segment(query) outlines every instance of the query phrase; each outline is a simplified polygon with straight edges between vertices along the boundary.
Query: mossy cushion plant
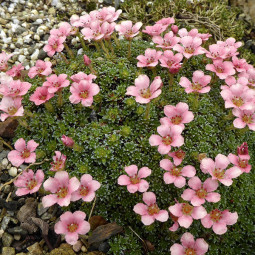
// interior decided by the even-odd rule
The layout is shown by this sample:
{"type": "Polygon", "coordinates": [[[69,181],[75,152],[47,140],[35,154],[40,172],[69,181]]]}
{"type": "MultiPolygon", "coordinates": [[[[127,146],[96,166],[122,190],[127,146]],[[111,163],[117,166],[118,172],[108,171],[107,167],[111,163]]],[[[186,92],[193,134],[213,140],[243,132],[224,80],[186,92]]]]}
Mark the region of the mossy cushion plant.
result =
{"type": "MultiPolygon", "coordinates": [[[[14,183],[28,193],[35,192],[36,185],[41,182],[42,168],[46,180],[41,187],[52,194],[43,197],[43,204],[47,207],[57,202],[65,212],[55,226],[55,232],[65,235],[66,241],[72,244],[76,242],[79,234],[87,233],[89,229],[84,213],[101,216],[124,227],[124,232],[109,240],[110,248],[107,254],[205,254],[252,254],[254,238],[254,173],[251,167],[255,164],[254,151],[254,69],[243,60],[237,59],[238,49],[241,45],[232,38],[212,44],[210,34],[201,33],[194,29],[190,31],[173,25],[174,18],[164,18],[155,25],[146,27],[143,32],[153,37],[153,43],[134,38],[143,24],[127,22],[114,24],[121,12],[109,7],[80,17],[72,16],[70,24],[62,23],[59,29],[53,30],[45,48],[49,56],[57,55],[61,57],[53,68],[50,62],[38,62],[35,69],[31,69],[25,79],[15,67],[6,72],[14,77],[14,81],[7,75],[1,75],[3,100],[0,109],[6,112],[0,118],[17,118],[21,122],[14,138],[16,153],[25,161],[34,149],[27,144],[32,140],[39,144],[36,148],[36,160],[44,162],[39,166],[31,166],[39,174],[23,173],[14,183]],[[67,38],[78,35],[86,56],[78,55],[68,47],[67,38]],[[32,85],[28,92],[21,88],[25,82],[32,85]],[[20,88],[15,82],[20,79],[20,88]]],[[[21,163],[9,158],[16,166],[21,163]]],[[[6,54],[2,56],[7,64],[6,54]]],[[[2,70],[8,70],[4,64],[2,70]]]]}

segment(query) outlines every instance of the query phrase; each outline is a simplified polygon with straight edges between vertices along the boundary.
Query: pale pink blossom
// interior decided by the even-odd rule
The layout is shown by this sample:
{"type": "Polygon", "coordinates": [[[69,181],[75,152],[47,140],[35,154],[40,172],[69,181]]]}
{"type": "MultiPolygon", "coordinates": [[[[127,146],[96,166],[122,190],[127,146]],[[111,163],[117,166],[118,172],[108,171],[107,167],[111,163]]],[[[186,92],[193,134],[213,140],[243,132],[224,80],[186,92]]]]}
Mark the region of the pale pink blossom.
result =
{"type": "MultiPolygon", "coordinates": [[[[245,87],[247,84],[248,86],[248,79],[244,77],[240,77],[237,79],[233,76],[228,76],[225,80],[225,81],[229,88],[230,87],[233,85],[240,84],[245,87]]],[[[221,89],[223,89],[227,88],[224,84],[223,86],[222,84],[221,89]]]]}
{"type": "Polygon", "coordinates": [[[90,23],[89,27],[86,27],[81,30],[81,32],[83,35],[85,40],[93,40],[98,41],[102,39],[105,35],[102,30],[101,24],[102,25],[100,21],[96,20],[90,23]]]}
{"type": "Polygon", "coordinates": [[[161,90],[160,88],[162,85],[162,81],[160,77],[159,76],[155,77],[155,78],[151,84],[150,85],[150,80],[148,76],[146,75],[139,75],[135,80],[135,86],[129,86],[127,89],[126,95],[136,96],[136,102],[143,104],[147,104],[148,103],[153,99],[157,97],[161,94],[161,90]]]}
{"type": "Polygon", "coordinates": [[[185,186],[186,182],[186,179],[183,177],[190,177],[188,178],[194,177],[196,173],[196,169],[192,166],[190,165],[183,167],[178,167],[173,164],[172,163],[169,159],[164,159],[160,161],[160,167],[167,171],[164,175],[163,179],[166,184],[171,184],[173,183],[177,188],[181,188],[185,186]]]}
{"type": "Polygon", "coordinates": [[[178,33],[181,38],[186,37],[184,36],[189,36],[193,38],[198,37],[199,34],[197,29],[193,29],[189,31],[188,32],[186,28],[183,28],[179,30],[178,33]]]}
{"type": "Polygon", "coordinates": [[[247,125],[249,129],[255,131],[255,110],[254,108],[250,110],[246,110],[236,109],[237,108],[233,109],[233,115],[237,117],[234,121],[233,123],[234,127],[241,129],[245,127],[247,125]]]}
{"type": "Polygon", "coordinates": [[[230,186],[233,182],[233,180],[232,179],[237,177],[243,172],[237,167],[233,167],[229,169],[226,170],[230,162],[228,158],[222,154],[218,154],[215,159],[215,161],[214,161],[210,158],[204,158],[201,162],[201,163],[200,167],[203,173],[209,173],[212,177],[213,180],[217,180],[226,186],[230,186]]]}
{"type": "Polygon", "coordinates": [[[66,156],[59,151],[55,151],[56,156],[53,156],[53,162],[50,163],[51,165],[50,171],[60,171],[64,170],[65,166],[66,156]]]}
{"type": "Polygon", "coordinates": [[[28,74],[28,75],[31,79],[35,77],[36,75],[41,76],[47,76],[51,74],[52,72],[52,68],[51,70],[52,63],[49,61],[37,60],[35,66],[30,68],[28,74]]]}
{"type": "Polygon", "coordinates": [[[64,37],[50,36],[48,40],[48,44],[44,46],[43,50],[46,52],[47,52],[48,56],[51,57],[57,52],[62,52],[63,48],[64,50],[64,46],[63,44],[65,40],[65,38],[64,37]]]}
{"type": "Polygon", "coordinates": [[[71,197],[71,201],[76,201],[80,199],[81,199],[86,202],[91,202],[95,197],[95,191],[99,189],[101,185],[98,181],[94,180],[93,180],[92,176],[88,174],[84,174],[83,176],[82,174],[80,181],[80,185],[78,189],[74,192],[72,193],[71,197]]]}
{"type": "Polygon", "coordinates": [[[197,36],[202,39],[203,42],[207,41],[212,35],[208,33],[198,33],[198,35],[197,36]]]}
{"type": "Polygon", "coordinates": [[[91,59],[85,54],[84,53],[83,58],[85,66],[89,66],[91,63],[91,59]]]}
{"type": "Polygon", "coordinates": [[[96,79],[96,76],[92,74],[90,74],[88,75],[82,72],[80,72],[76,74],[71,76],[70,79],[75,82],[78,83],[83,80],[86,80],[92,83],[93,79],[96,79]]]}
{"type": "Polygon", "coordinates": [[[69,36],[72,32],[72,26],[67,22],[61,22],[59,28],[57,29],[51,29],[50,34],[52,36],[61,37],[65,38],[69,36]]]}
{"type": "Polygon", "coordinates": [[[73,94],[69,97],[70,102],[74,104],[77,104],[81,102],[82,105],[86,107],[88,107],[92,105],[93,101],[93,97],[99,93],[100,89],[98,85],[94,83],[92,83],[86,80],[83,80],[78,83],[73,83],[70,88],[70,92],[73,94]]]}
{"type": "Polygon", "coordinates": [[[126,39],[130,40],[134,37],[139,34],[139,31],[142,26],[142,22],[137,22],[137,23],[133,25],[132,21],[128,20],[127,21],[123,21],[119,24],[115,26],[115,30],[118,31],[119,35],[123,35],[126,39]]]}
{"type": "Polygon", "coordinates": [[[12,54],[7,54],[3,51],[0,55],[0,71],[6,71],[8,68],[8,60],[14,55],[12,54]]]}
{"type": "Polygon", "coordinates": [[[178,221],[179,225],[185,228],[189,228],[193,221],[193,219],[197,219],[196,220],[204,218],[207,214],[207,213],[204,207],[202,206],[192,206],[188,203],[177,203],[174,205],[169,207],[169,211],[175,216],[178,217],[178,221]]]}
{"type": "Polygon", "coordinates": [[[138,191],[140,192],[144,192],[148,190],[149,186],[149,184],[146,180],[142,180],[150,175],[151,175],[151,169],[150,169],[147,167],[142,167],[138,172],[138,167],[135,165],[125,166],[125,172],[129,175],[121,175],[118,179],[118,184],[121,185],[127,186],[127,188],[130,193],[134,193],[138,191]]]}
{"type": "Polygon", "coordinates": [[[2,84],[2,85],[0,88],[0,94],[7,97],[13,97],[11,98],[23,96],[27,93],[31,86],[31,84],[27,82],[22,82],[19,80],[14,80],[11,82],[6,84],[2,84]]]}
{"type": "Polygon", "coordinates": [[[167,125],[162,125],[157,128],[157,133],[158,131],[159,135],[151,135],[149,139],[149,142],[151,146],[158,146],[158,152],[161,154],[166,154],[170,152],[172,146],[175,147],[179,147],[183,145],[184,143],[184,139],[182,135],[181,137],[182,130],[183,129],[178,126],[173,126],[171,127],[167,125]]]}
{"type": "Polygon", "coordinates": [[[233,57],[232,58],[232,62],[236,71],[240,73],[240,72],[244,72],[248,70],[248,66],[249,66],[246,60],[244,59],[239,59],[235,56],[233,57]]]}
{"type": "Polygon", "coordinates": [[[10,77],[14,77],[18,78],[21,77],[21,71],[24,70],[24,66],[22,64],[18,64],[18,65],[13,66],[11,69],[6,72],[6,74],[12,76],[10,77]]]}
{"type": "Polygon", "coordinates": [[[164,112],[166,116],[166,117],[160,119],[160,121],[161,125],[178,126],[179,126],[183,129],[185,128],[184,124],[190,123],[194,118],[193,112],[189,111],[189,106],[185,103],[181,102],[176,105],[177,106],[170,105],[166,105],[164,108],[164,112]]]}
{"type": "Polygon", "coordinates": [[[254,88],[255,86],[255,69],[253,68],[250,69],[245,72],[241,72],[243,73],[239,74],[239,77],[246,77],[248,80],[248,85],[249,87],[254,88]]]}
{"type": "Polygon", "coordinates": [[[135,213],[141,215],[141,220],[144,225],[150,225],[156,220],[163,222],[167,221],[169,217],[168,212],[165,210],[160,210],[157,204],[156,203],[156,197],[154,193],[152,192],[146,192],[144,193],[143,194],[143,200],[145,203],[146,204],[140,203],[136,204],[133,209],[135,213]]]}
{"type": "MultiPolygon", "coordinates": [[[[70,22],[72,26],[76,27],[80,27],[81,26],[80,17],[77,15],[75,14],[70,17],[70,22]]],[[[88,14],[86,15],[90,17],[88,14]]]]}
{"type": "Polygon", "coordinates": [[[181,240],[182,245],[176,243],[170,247],[170,249],[171,255],[203,255],[207,252],[209,247],[208,245],[203,238],[199,238],[195,240],[193,235],[192,234],[187,232],[182,235],[181,240]]]}
{"type": "Polygon", "coordinates": [[[202,41],[202,39],[198,37],[185,36],[180,39],[181,46],[179,43],[172,48],[182,54],[188,59],[193,56],[199,55],[205,53],[205,49],[201,47],[202,41]]]}
{"type": "Polygon", "coordinates": [[[61,206],[67,206],[70,204],[71,198],[71,194],[78,189],[80,184],[78,179],[75,177],[73,177],[69,179],[69,174],[65,171],[57,171],[54,177],[50,177],[44,182],[43,186],[46,191],[50,191],[52,194],[44,196],[42,200],[43,207],[49,207],[56,203],[60,205],[61,206]]]}
{"type": "Polygon", "coordinates": [[[0,110],[1,110],[6,113],[2,113],[1,116],[1,121],[3,121],[7,118],[10,117],[19,116],[23,116],[24,112],[24,109],[21,103],[22,99],[21,97],[14,97],[16,98],[8,97],[3,97],[1,102],[0,103],[0,110]]]}
{"type": "Polygon", "coordinates": [[[251,166],[248,162],[250,158],[251,157],[243,158],[240,156],[235,155],[231,153],[228,156],[228,158],[233,165],[240,169],[243,173],[246,172],[244,173],[249,173],[251,169],[251,166]]]}
{"type": "Polygon", "coordinates": [[[173,158],[174,164],[176,166],[180,165],[182,162],[184,158],[186,153],[183,150],[179,149],[177,151],[173,152],[169,152],[168,155],[169,156],[173,158]]]}
{"type": "Polygon", "coordinates": [[[164,67],[168,68],[169,72],[174,74],[178,72],[181,67],[181,62],[183,58],[183,55],[180,53],[175,54],[170,50],[166,50],[160,58],[161,66],[164,67]]]}
{"type": "Polygon", "coordinates": [[[14,145],[15,150],[12,150],[8,155],[8,159],[14,166],[19,167],[21,164],[26,163],[34,163],[36,160],[36,153],[34,152],[36,148],[40,145],[33,140],[29,140],[26,145],[25,139],[21,138],[17,140],[14,145]]]}
{"type": "Polygon", "coordinates": [[[211,88],[211,87],[207,85],[210,84],[211,80],[211,76],[209,75],[205,75],[203,71],[198,70],[193,73],[192,82],[191,82],[185,77],[181,77],[179,84],[183,87],[185,88],[185,92],[188,93],[207,93],[209,92],[211,88]]]}
{"type": "MultiPolygon", "coordinates": [[[[92,20],[91,16],[88,14],[84,14],[86,15],[83,15],[80,17],[78,22],[80,27],[89,27],[92,20]]],[[[74,14],[73,16],[75,16],[74,14]]]]}
{"type": "Polygon", "coordinates": [[[154,36],[152,39],[152,41],[156,44],[158,44],[155,46],[163,49],[172,49],[180,40],[180,38],[175,36],[173,32],[171,31],[164,35],[164,37],[158,36],[154,36]]]}
{"type": "Polygon", "coordinates": [[[113,7],[109,6],[111,7],[104,7],[100,10],[99,11],[97,10],[91,11],[89,14],[92,20],[97,20],[101,22],[102,23],[106,21],[108,22],[112,22],[118,19],[119,16],[122,12],[122,10],[117,10],[113,7]]]}
{"type": "Polygon", "coordinates": [[[160,24],[156,24],[152,26],[147,26],[144,28],[146,29],[141,31],[144,33],[146,33],[150,35],[151,36],[158,36],[167,29],[167,27],[169,26],[160,24]]]}
{"type": "Polygon", "coordinates": [[[33,102],[37,105],[40,105],[51,99],[54,95],[54,93],[50,93],[48,90],[48,88],[44,86],[45,87],[37,87],[34,93],[30,96],[29,100],[33,102]]]}
{"type": "Polygon", "coordinates": [[[145,50],[145,55],[139,55],[137,58],[139,62],[137,63],[137,67],[155,67],[158,63],[158,61],[163,52],[159,51],[154,50],[156,49],[151,49],[149,48],[145,50]]]}
{"type": "Polygon", "coordinates": [[[101,26],[101,30],[104,35],[103,39],[108,40],[110,40],[111,36],[111,35],[114,31],[115,29],[116,23],[112,22],[113,23],[104,22],[101,26]]]}
{"type": "Polygon", "coordinates": [[[73,147],[75,143],[73,139],[72,138],[65,135],[62,135],[61,140],[64,144],[66,146],[70,148],[74,148],[73,147]]]}
{"type": "Polygon", "coordinates": [[[62,234],[65,235],[65,239],[67,243],[72,245],[76,244],[79,238],[79,234],[83,235],[87,234],[90,230],[90,226],[89,222],[85,221],[86,214],[84,212],[80,211],[76,211],[72,213],[68,211],[68,212],[63,213],[60,217],[60,221],[56,223],[54,227],[54,231],[58,234],[62,234]]]}
{"type": "Polygon", "coordinates": [[[4,72],[0,72],[0,87],[3,85],[9,85],[7,84],[13,81],[13,78],[5,73],[4,72]]]}
{"type": "Polygon", "coordinates": [[[37,192],[42,184],[44,178],[44,174],[42,170],[37,170],[35,174],[34,174],[33,170],[29,169],[27,171],[23,171],[21,175],[14,181],[14,185],[18,188],[15,194],[18,196],[21,196],[34,193],[37,192]]]}
{"type": "Polygon", "coordinates": [[[213,72],[221,79],[226,79],[228,76],[233,75],[235,74],[235,70],[232,62],[228,61],[219,60],[215,60],[214,59],[213,64],[207,64],[205,69],[213,72]]]}
{"type": "Polygon", "coordinates": [[[171,17],[167,17],[169,18],[163,18],[157,21],[156,24],[160,24],[164,26],[169,26],[170,24],[174,24],[175,23],[175,19],[171,17]]]}
{"type": "Polygon", "coordinates": [[[209,51],[206,51],[206,57],[207,57],[214,60],[223,60],[227,58],[227,55],[229,50],[223,46],[221,46],[217,44],[211,44],[213,45],[209,45],[209,51]]]}
{"type": "Polygon", "coordinates": [[[232,225],[236,223],[238,218],[238,214],[236,212],[232,213],[227,210],[221,211],[217,209],[214,209],[203,218],[201,220],[202,225],[206,228],[211,228],[212,226],[212,229],[216,234],[221,235],[227,232],[227,225],[232,225]]]}
{"type": "Polygon", "coordinates": [[[71,81],[67,80],[67,75],[65,74],[61,74],[57,76],[58,75],[54,74],[46,78],[46,80],[43,84],[43,86],[48,88],[48,92],[50,93],[54,93],[60,90],[65,87],[68,87],[71,81]]]}
{"type": "Polygon", "coordinates": [[[218,188],[218,181],[213,179],[209,178],[203,183],[201,181],[198,176],[193,176],[188,182],[188,184],[191,189],[186,189],[181,196],[185,201],[190,201],[193,206],[199,206],[205,203],[205,201],[211,202],[215,203],[219,201],[221,197],[219,193],[213,192],[214,191],[218,188]]]}

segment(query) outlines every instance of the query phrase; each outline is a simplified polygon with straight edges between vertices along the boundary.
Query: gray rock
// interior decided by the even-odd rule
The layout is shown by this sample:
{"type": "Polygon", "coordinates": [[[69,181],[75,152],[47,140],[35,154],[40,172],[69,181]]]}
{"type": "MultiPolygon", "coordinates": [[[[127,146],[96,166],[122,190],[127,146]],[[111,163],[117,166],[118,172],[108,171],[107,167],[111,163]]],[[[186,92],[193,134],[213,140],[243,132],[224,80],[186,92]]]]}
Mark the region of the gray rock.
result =
{"type": "Polygon", "coordinates": [[[10,228],[6,231],[11,234],[16,235],[26,236],[28,234],[27,230],[24,229],[19,226],[11,228],[10,228]]]}
{"type": "Polygon", "coordinates": [[[2,221],[1,225],[1,229],[3,229],[5,231],[6,230],[11,219],[9,216],[5,216],[2,221]]]}
{"type": "Polygon", "coordinates": [[[2,237],[2,242],[4,247],[10,247],[14,239],[14,237],[6,232],[5,232],[2,237]]]}
{"type": "Polygon", "coordinates": [[[9,193],[11,190],[11,186],[10,185],[6,185],[4,188],[3,192],[6,194],[10,194],[9,193]]]}
{"type": "Polygon", "coordinates": [[[18,27],[16,30],[16,34],[19,34],[17,35],[21,34],[27,30],[23,27],[18,27]]]}
{"type": "Polygon", "coordinates": [[[39,51],[38,58],[38,59],[43,60],[47,57],[47,53],[42,49],[39,51]]]}
{"type": "Polygon", "coordinates": [[[0,154],[0,161],[2,161],[5,157],[6,159],[7,154],[10,152],[6,150],[3,150],[0,154]]]}
{"type": "Polygon", "coordinates": [[[42,204],[43,203],[39,203],[37,207],[37,212],[38,216],[40,216],[44,214],[44,213],[48,211],[49,208],[48,207],[44,208],[42,204]]]}

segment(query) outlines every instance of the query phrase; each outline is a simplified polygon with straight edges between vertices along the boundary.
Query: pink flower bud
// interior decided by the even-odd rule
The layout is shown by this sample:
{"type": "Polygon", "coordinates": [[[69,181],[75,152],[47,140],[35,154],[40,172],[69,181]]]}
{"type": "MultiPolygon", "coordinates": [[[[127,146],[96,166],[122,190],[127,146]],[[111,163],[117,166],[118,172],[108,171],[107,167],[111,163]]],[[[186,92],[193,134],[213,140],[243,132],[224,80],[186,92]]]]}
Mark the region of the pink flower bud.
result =
{"type": "Polygon", "coordinates": [[[244,142],[241,146],[237,148],[237,154],[240,155],[249,155],[248,150],[248,146],[246,142],[244,142]]]}
{"type": "Polygon", "coordinates": [[[61,139],[65,146],[70,147],[68,148],[73,148],[74,144],[74,140],[71,138],[67,136],[63,135],[61,138],[61,139]]]}
{"type": "Polygon", "coordinates": [[[84,63],[87,67],[88,66],[92,63],[91,62],[90,58],[86,55],[84,54],[83,59],[84,59],[84,63]]]}
{"type": "Polygon", "coordinates": [[[172,30],[174,34],[177,34],[179,29],[177,25],[172,25],[171,27],[171,31],[172,30]]]}

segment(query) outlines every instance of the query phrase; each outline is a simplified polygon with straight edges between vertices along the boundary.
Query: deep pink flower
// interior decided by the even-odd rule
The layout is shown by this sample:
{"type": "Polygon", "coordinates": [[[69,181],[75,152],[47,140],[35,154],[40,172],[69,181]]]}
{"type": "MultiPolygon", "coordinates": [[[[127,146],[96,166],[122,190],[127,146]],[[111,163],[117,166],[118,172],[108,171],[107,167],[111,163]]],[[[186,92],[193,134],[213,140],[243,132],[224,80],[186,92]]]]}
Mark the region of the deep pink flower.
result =
{"type": "Polygon", "coordinates": [[[195,240],[194,241],[194,236],[190,233],[187,232],[182,235],[181,240],[182,245],[178,244],[176,244],[172,245],[170,249],[171,255],[204,255],[208,250],[208,245],[203,238],[199,238],[195,240]]]}
{"type": "Polygon", "coordinates": [[[19,78],[21,75],[21,71],[24,70],[24,66],[22,64],[18,64],[18,65],[13,66],[11,69],[6,72],[6,74],[12,76],[10,77],[14,77],[19,78]]]}
{"type": "Polygon", "coordinates": [[[157,97],[161,94],[161,90],[160,88],[162,85],[162,81],[160,77],[159,76],[155,77],[155,78],[151,84],[150,85],[150,80],[147,75],[139,75],[138,78],[135,79],[135,86],[129,86],[127,89],[126,95],[136,96],[136,102],[143,104],[147,104],[148,103],[153,99],[157,97]]]}
{"type": "Polygon", "coordinates": [[[146,33],[150,35],[151,36],[158,36],[167,29],[168,25],[156,24],[152,26],[146,26],[144,31],[143,29],[142,32],[145,33],[146,33]]]}
{"type": "Polygon", "coordinates": [[[164,67],[168,68],[170,73],[177,73],[181,67],[181,62],[183,58],[183,55],[180,53],[175,54],[170,50],[166,50],[160,58],[161,66],[164,67]]]}
{"type": "Polygon", "coordinates": [[[96,76],[92,74],[90,74],[88,75],[82,72],[80,72],[76,74],[71,76],[70,79],[75,82],[78,83],[83,80],[86,80],[92,83],[93,79],[96,79],[96,76]]]}
{"type": "Polygon", "coordinates": [[[221,79],[226,79],[228,76],[233,75],[235,74],[235,70],[232,62],[228,61],[219,60],[215,60],[214,59],[213,64],[207,64],[205,69],[213,72],[221,79]]]}
{"type": "Polygon", "coordinates": [[[143,200],[145,203],[146,204],[140,203],[136,204],[133,209],[135,213],[136,213],[142,216],[141,219],[144,225],[150,225],[156,220],[163,222],[167,221],[169,217],[168,212],[165,210],[160,210],[157,204],[156,203],[156,197],[154,193],[152,192],[147,192],[143,193],[143,200]]]}
{"type": "Polygon", "coordinates": [[[164,108],[164,112],[167,117],[161,118],[160,121],[161,125],[178,126],[180,126],[182,129],[183,130],[185,126],[183,125],[189,123],[194,119],[194,116],[192,112],[190,111],[189,110],[189,106],[185,103],[181,102],[176,105],[177,106],[170,105],[166,105],[164,108]]]}
{"type": "Polygon", "coordinates": [[[156,49],[151,49],[149,48],[145,50],[145,55],[140,55],[136,58],[140,61],[137,63],[137,67],[155,67],[158,63],[158,61],[163,52],[159,51],[154,50],[156,49]]]}
{"type": "Polygon", "coordinates": [[[33,170],[29,169],[27,171],[23,171],[22,175],[21,175],[14,181],[14,185],[18,188],[15,194],[18,196],[21,196],[34,193],[38,191],[42,183],[44,178],[44,174],[42,170],[37,170],[35,174],[34,174],[33,170]]]}
{"type": "Polygon", "coordinates": [[[64,37],[50,36],[48,40],[48,44],[44,46],[43,50],[46,52],[47,52],[48,56],[51,57],[57,52],[61,52],[64,48],[63,41],[64,43],[65,39],[64,37]]]}
{"type": "Polygon", "coordinates": [[[188,93],[207,93],[211,90],[210,86],[206,86],[210,83],[211,79],[211,76],[209,75],[204,75],[204,72],[199,70],[193,73],[192,82],[192,83],[185,77],[181,77],[181,79],[179,83],[181,86],[185,88],[185,92],[188,93]]]}
{"type": "Polygon", "coordinates": [[[25,162],[26,163],[34,163],[36,160],[36,153],[34,152],[36,148],[40,145],[33,140],[28,141],[27,144],[23,138],[19,138],[14,144],[15,150],[12,150],[8,155],[8,159],[14,166],[18,167],[25,162]]]}
{"type": "Polygon", "coordinates": [[[237,167],[233,167],[227,170],[226,169],[230,163],[229,159],[225,156],[221,154],[218,154],[215,159],[215,163],[211,158],[204,158],[201,162],[201,163],[200,167],[203,173],[209,173],[212,177],[213,180],[217,180],[226,186],[230,186],[233,182],[233,180],[232,179],[237,177],[243,172],[237,167]]]}
{"type": "Polygon", "coordinates": [[[172,32],[176,35],[178,33],[179,29],[177,25],[172,25],[171,28],[172,32]]]}
{"type": "Polygon", "coordinates": [[[3,84],[2,85],[0,88],[0,94],[7,97],[18,97],[23,96],[27,93],[31,86],[31,84],[27,82],[22,82],[19,80],[13,80],[12,82],[3,84]]]}
{"type": "Polygon", "coordinates": [[[247,159],[249,160],[250,158],[248,150],[248,145],[245,141],[240,147],[237,147],[237,152],[238,156],[242,159],[247,159]]]}
{"type": "Polygon", "coordinates": [[[73,147],[75,143],[73,139],[72,138],[65,135],[62,135],[61,139],[65,146],[70,147],[68,148],[73,148],[73,147]]]}
{"type": "Polygon", "coordinates": [[[203,218],[201,220],[202,225],[206,228],[212,228],[215,234],[221,235],[227,232],[227,225],[232,225],[236,223],[238,218],[238,214],[236,212],[232,213],[227,210],[221,211],[217,209],[214,209],[203,218]]]}
{"type": "Polygon", "coordinates": [[[251,131],[252,130],[255,131],[255,110],[254,108],[250,110],[233,109],[233,115],[237,117],[234,121],[233,123],[234,127],[239,128],[239,129],[243,128],[247,125],[251,131]]]}
{"type": "Polygon", "coordinates": [[[251,165],[248,162],[250,158],[251,157],[244,158],[240,156],[242,155],[238,156],[231,153],[228,156],[228,158],[233,165],[240,169],[243,173],[246,172],[244,173],[249,173],[251,169],[251,165]]]}
{"type": "Polygon", "coordinates": [[[174,18],[170,17],[166,18],[163,18],[157,21],[156,24],[160,24],[164,26],[169,26],[170,24],[174,24],[175,22],[174,18]]]}
{"type": "Polygon", "coordinates": [[[180,165],[182,162],[184,158],[186,153],[183,150],[179,149],[177,151],[173,152],[169,152],[168,155],[173,158],[174,164],[176,166],[180,165]]]}
{"type": "Polygon", "coordinates": [[[31,79],[35,77],[36,75],[41,76],[47,76],[51,74],[52,72],[52,68],[51,70],[52,63],[48,61],[38,60],[37,59],[35,66],[30,68],[28,74],[28,75],[31,79]]]}
{"type": "Polygon", "coordinates": [[[61,74],[57,76],[58,75],[54,74],[46,78],[47,82],[46,80],[43,84],[43,86],[48,88],[48,92],[50,93],[54,93],[60,90],[65,87],[69,86],[70,82],[71,81],[67,80],[67,75],[65,74],[61,74]]]}
{"type": "Polygon", "coordinates": [[[173,126],[171,127],[167,125],[162,125],[157,128],[157,132],[161,135],[151,135],[149,139],[149,142],[151,146],[158,146],[158,152],[161,154],[166,154],[170,152],[171,148],[171,146],[175,147],[179,147],[183,145],[184,143],[184,138],[181,136],[182,130],[183,129],[178,126],[173,126]]]}
{"type": "Polygon", "coordinates": [[[92,176],[88,174],[83,174],[80,180],[80,185],[78,189],[76,191],[72,193],[71,197],[71,201],[76,201],[80,199],[81,199],[86,202],[90,202],[94,199],[95,195],[95,191],[99,189],[101,185],[98,181],[94,180],[93,180],[92,176]]]}
{"type": "Polygon", "coordinates": [[[69,174],[65,171],[60,171],[55,174],[54,178],[50,177],[44,182],[43,186],[46,191],[49,191],[54,194],[52,194],[44,196],[42,200],[43,207],[49,207],[56,203],[60,205],[61,206],[68,206],[70,203],[71,198],[71,194],[78,189],[80,184],[78,179],[75,177],[73,177],[69,179],[69,174]]]}
{"type": "Polygon", "coordinates": [[[134,193],[138,191],[140,192],[144,192],[148,190],[149,186],[149,184],[146,180],[142,180],[150,175],[151,175],[151,169],[150,169],[147,167],[142,167],[138,172],[138,167],[135,165],[125,166],[125,172],[129,175],[121,175],[118,179],[118,184],[121,185],[127,186],[127,188],[130,193],[134,193]]]}
{"type": "Polygon", "coordinates": [[[3,51],[0,55],[0,71],[4,71],[5,72],[8,68],[8,60],[14,55],[12,54],[7,54],[4,52],[3,51]]]}
{"type": "Polygon", "coordinates": [[[164,177],[163,178],[166,184],[170,184],[173,183],[177,188],[181,188],[185,186],[186,182],[186,179],[183,177],[189,177],[189,178],[193,177],[196,173],[196,169],[192,166],[190,165],[183,167],[177,167],[174,165],[172,163],[169,159],[164,159],[160,161],[160,167],[167,171],[168,172],[164,173],[164,177]]]}
{"type": "Polygon", "coordinates": [[[115,26],[115,30],[118,31],[119,35],[124,35],[124,37],[128,40],[132,39],[134,37],[139,34],[139,31],[142,26],[142,22],[138,22],[134,25],[133,26],[132,21],[128,20],[127,21],[123,21],[119,24],[115,26]]]}
{"type": "Polygon", "coordinates": [[[85,66],[89,66],[91,63],[91,59],[85,54],[84,53],[83,58],[85,66]]]}
{"type": "Polygon", "coordinates": [[[37,87],[35,91],[30,97],[29,99],[37,105],[40,105],[51,99],[54,95],[54,93],[50,93],[48,90],[48,88],[44,86],[45,87],[37,87]]]}
{"type": "Polygon", "coordinates": [[[51,165],[50,171],[60,171],[64,170],[65,166],[66,156],[59,151],[55,151],[56,156],[53,156],[53,162],[50,163],[51,165]]]}
{"type": "Polygon", "coordinates": [[[81,211],[77,211],[73,213],[69,212],[66,212],[60,216],[60,221],[56,223],[54,227],[54,231],[58,234],[64,234],[66,242],[72,245],[73,245],[78,241],[79,235],[78,237],[79,234],[83,235],[87,234],[90,230],[90,226],[89,222],[85,221],[86,214],[85,213],[81,211]]]}
{"type": "Polygon", "coordinates": [[[189,228],[193,221],[193,219],[201,219],[203,218],[208,214],[203,206],[192,206],[188,203],[177,203],[174,205],[169,207],[169,211],[175,216],[178,217],[178,221],[179,225],[185,228],[189,228]]]}
{"type": "Polygon", "coordinates": [[[82,105],[86,107],[88,107],[92,105],[93,101],[93,97],[99,93],[100,89],[98,85],[94,83],[92,83],[86,80],[83,80],[78,83],[73,83],[70,88],[70,92],[73,94],[69,97],[69,99],[73,104],[77,104],[81,102],[82,105]]]}
{"type": "Polygon", "coordinates": [[[8,97],[3,97],[1,102],[0,105],[0,110],[1,110],[6,113],[2,113],[1,116],[1,121],[3,121],[7,118],[10,117],[19,116],[23,116],[24,112],[24,109],[21,103],[22,99],[21,97],[14,97],[16,98],[8,97]]]}
{"type": "Polygon", "coordinates": [[[213,192],[211,191],[215,191],[218,187],[218,181],[213,179],[209,178],[203,183],[201,181],[197,176],[193,176],[188,182],[188,184],[191,189],[186,189],[181,196],[184,200],[189,201],[190,201],[193,206],[199,206],[205,203],[205,201],[211,202],[215,203],[219,201],[221,197],[219,193],[213,192]]]}

